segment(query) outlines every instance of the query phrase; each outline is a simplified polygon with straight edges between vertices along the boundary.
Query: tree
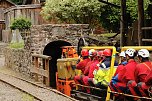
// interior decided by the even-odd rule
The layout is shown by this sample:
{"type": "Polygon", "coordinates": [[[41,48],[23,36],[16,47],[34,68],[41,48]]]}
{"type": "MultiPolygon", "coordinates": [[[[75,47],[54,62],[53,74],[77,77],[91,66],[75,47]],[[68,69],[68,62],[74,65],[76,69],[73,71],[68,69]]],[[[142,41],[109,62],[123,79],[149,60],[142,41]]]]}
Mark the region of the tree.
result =
{"type": "MultiPolygon", "coordinates": [[[[118,8],[113,7],[108,5],[105,5],[102,7],[100,20],[101,22],[103,27],[110,31],[117,32],[119,32],[120,24],[120,17],[121,17],[120,13],[120,9],[118,8]]],[[[126,22],[128,22],[128,26],[132,26],[133,23],[136,19],[137,21],[138,13],[137,0],[126,0],[127,2],[126,1],[127,9],[127,14],[126,16],[128,21],[126,22]]],[[[150,1],[148,0],[144,0],[144,9],[146,10],[150,1]]],[[[120,0],[111,0],[111,2],[117,5],[120,5],[120,0]]]]}
{"type": "Polygon", "coordinates": [[[100,21],[103,27],[109,31],[109,32],[113,31],[111,32],[117,32],[119,30],[120,26],[120,9],[113,7],[112,7],[108,5],[104,5],[102,8],[101,14],[100,21]]]}
{"type": "Polygon", "coordinates": [[[101,6],[102,6],[100,2],[97,0],[47,0],[46,3],[45,7],[43,9],[42,13],[45,18],[50,20],[55,19],[57,19],[62,22],[71,23],[88,24],[92,27],[98,23],[100,15],[101,6]]]}
{"type": "MultiPolygon", "coordinates": [[[[46,3],[45,7],[43,9],[42,14],[44,17],[45,18],[50,20],[55,19],[56,19],[59,21],[69,23],[75,23],[90,24],[91,27],[93,27],[98,24],[100,23],[101,24],[103,28],[107,29],[109,31],[115,32],[119,32],[120,24],[120,8],[116,8],[102,3],[97,0],[47,0],[46,3]]],[[[127,12],[128,26],[132,26],[132,23],[136,20],[138,16],[137,11],[138,7],[137,6],[137,0],[126,0],[127,8],[127,12]]],[[[120,5],[120,0],[107,0],[110,2],[117,5],[120,5]]],[[[148,0],[144,0],[144,8],[146,9],[150,1],[148,0]]]]}

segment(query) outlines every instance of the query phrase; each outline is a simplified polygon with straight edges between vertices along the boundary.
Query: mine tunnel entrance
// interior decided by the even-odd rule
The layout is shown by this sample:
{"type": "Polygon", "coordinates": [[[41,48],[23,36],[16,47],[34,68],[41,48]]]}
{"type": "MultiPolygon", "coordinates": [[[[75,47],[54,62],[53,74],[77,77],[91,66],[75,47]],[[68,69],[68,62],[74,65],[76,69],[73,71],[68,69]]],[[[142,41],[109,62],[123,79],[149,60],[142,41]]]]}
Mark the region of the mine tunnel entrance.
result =
{"type": "Polygon", "coordinates": [[[53,57],[52,58],[49,62],[49,69],[50,73],[49,71],[50,81],[50,85],[52,88],[56,88],[56,79],[57,65],[57,59],[61,58],[62,52],[62,51],[61,47],[64,46],[71,46],[71,44],[70,43],[65,41],[60,40],[58,41],[54,41],[47,44],[44,49],[43,54],[46,55],[53,57]]]}

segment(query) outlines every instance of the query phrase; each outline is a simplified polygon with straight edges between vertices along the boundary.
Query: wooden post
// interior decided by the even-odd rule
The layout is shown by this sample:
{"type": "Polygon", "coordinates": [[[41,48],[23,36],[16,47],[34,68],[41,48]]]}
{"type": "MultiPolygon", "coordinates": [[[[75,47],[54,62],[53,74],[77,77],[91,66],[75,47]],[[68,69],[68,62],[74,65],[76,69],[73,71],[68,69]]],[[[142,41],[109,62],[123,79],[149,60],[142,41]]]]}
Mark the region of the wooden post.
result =
{"type": "Polygon", "coordinates": [[[49,60],[47,59],[45,59],[45,71],[46,69],[48,73],[48,77],[44,77],[46,86],[48,86],[49,88],[50,84],[50,80],[49,71],[50,73],[49,68],[49,60]]]}
{"type": "MultiPolygon", "coordinates": [[[[38,63],[38,57],[34,57],[35,65],[35,69],[37,70],[39,68],[38,63]]],[[[35,81],[38,81],[38,75],[39,74],[35,73],[35,81]]]]}
{"type": "Polygon", "coordinates": [[[138,45],[141,46],[142,44],[142,35],[143,37],[142,32],[142,28],[144,24],[144,11],[143,4],[143,0],[138,0],[138,45]]]}
{"type": "Polygon", "coordinates": [[[32,56],[34,59],[34,68],[31,68],[31,72],[35,74],[35,81],[38,81],[38,75],[42,76],[43,80],[43,83],[47,85],[45,86],[50,86],[50,82],[49,69],[49,60],[51,60],[51,57],[49,56],[38,54],[32,54],[32,56]],[[44,59],[45,64],[43,69],[39,67],[39,62],[43,62],[39,60],[41,59],[44,59]]]}
{"type": "Polygon", "coordinates": [[[127,29],[126,16],[126,0],[121,0],[121,15],[120,28],[120,46],[123,47],[126,43],[125,44],[126,40],[125,36],[127,29]]]}

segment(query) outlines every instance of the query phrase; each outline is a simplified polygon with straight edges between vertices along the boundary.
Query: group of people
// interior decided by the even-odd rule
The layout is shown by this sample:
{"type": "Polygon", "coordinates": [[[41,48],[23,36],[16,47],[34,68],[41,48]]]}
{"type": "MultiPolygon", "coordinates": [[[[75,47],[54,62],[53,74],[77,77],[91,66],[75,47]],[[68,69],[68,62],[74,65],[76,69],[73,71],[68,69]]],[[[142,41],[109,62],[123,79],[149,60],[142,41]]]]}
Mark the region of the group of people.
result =
{"type": "MultiPolygon", "coordinates": [[[[123,93],[131,94],[135,96],[139,96],[148,97],[148,88],[152,86],[152,63],[149,59],[150,55],[149,51],[146,49],[141,49],[138,51],[137,51],[133,49],[127,49],[127,50],[122,52],[120,55],[122,55],[123,57],[121,63],[119,64],[115,73],[112,79],[109,84],[109,86],[111,90],[116,92],[123,93]],[[122,54],[123,54],[125,55],[123,56],[122,54]],[[134,58],[137,57],[137,59],[134,58]]],[[[137,98],[133,98],[132,100],[137,100],[137,98]]],[[[118,95],[119,99],[121,99],[120,96],[119,97],[118,95]]]]}
{"type": "MultiPolygon", "coordinates": [[[[112,53],[110,49],[106,49],[98,51],[93,49],[88,50],[86,49],[82,49],[81,53],[82,61],[79,61],[76,66],[76,69],[78,69],[82,71],[82,75],[78,75],[74,77],[74,79],[75,83],[80,84],[87,86],[93,86],[101,88],[107,88],[109,80],[108,74],[107,74],[111,64],[111,57],[112,53]]],[[[90,89],[88,87],[87,89],[83,88],[88,93],[90,93],[90,89]]],[[[116,67],[118,64],[119,63],[115,63],[116,67]]]]}
{"type": "MultiPolygon", "coordinates": [[[[82,60],[79,61],[76,66],[76,69],[78,69],[82,71],[82,74],[80,75],[76,75],[74,78],[75,83],[77,84],[81,84],[87,86],[94,86],[100,88],[105,89],[109,86],[111,90],[117,92],[122,93],[126,93],[131,94],[135,96],[141,96],[148,97],[147,91],[150,86],[152,86],[152,63],[149,59],[150,55],[149,51],[146,49],[141,49],[138,51],[137,52],[136,50],[131,48],[121,52],[119,55],[121,61],[118,65],[118,61],[114,63],[114,67],[117,67],[115,72],[111,80],[109,80],[109,72],[111,64],[111,58],[112,52],[110,49],[106,49],[98,51],[93,49],[88,50],[86,49],[82,49],[81,54],[82,60]],[[134,58],[137,57],[137,59],[134,58]]],[[[82,91],[84,89],[88,93],[90,93],[90,89],[88,87],[87,89],[83,88],[82,87],[82,91]]],[[[135,97],[134,100],[137,100],[135,97]]]]}

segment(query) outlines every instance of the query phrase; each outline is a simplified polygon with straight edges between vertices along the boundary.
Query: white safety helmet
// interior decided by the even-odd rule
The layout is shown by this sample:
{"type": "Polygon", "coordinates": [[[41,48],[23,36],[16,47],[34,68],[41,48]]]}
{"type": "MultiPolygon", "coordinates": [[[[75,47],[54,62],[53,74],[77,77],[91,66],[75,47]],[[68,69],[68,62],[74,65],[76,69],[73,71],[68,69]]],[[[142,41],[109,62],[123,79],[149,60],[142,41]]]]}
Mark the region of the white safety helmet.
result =
{"type": "Polygon", "coordinates": [[[96,51],[94,49],[90,49],[89,52],[89,56],[93,56],[93,53],[96,51]]]}
{"type": "Polygon", "coordinates": [[[150,54],[148,50],[146,49],[141,49],[139,50],[137,55],[143,57],[143,58],[150,57],[150,54]]]}
{"type": "Polygon", "coordinates": [[[130,48],[126,50],[125,53],[127,55],[131,57],[133,57],[136,51],[135,49],[130,48]]]}
{"type": "Polygon", "coordinates": [[[124,51],[122,51],[119,55],[119,56],[124,57],[126,57],[126,55],[124,51]]]}

